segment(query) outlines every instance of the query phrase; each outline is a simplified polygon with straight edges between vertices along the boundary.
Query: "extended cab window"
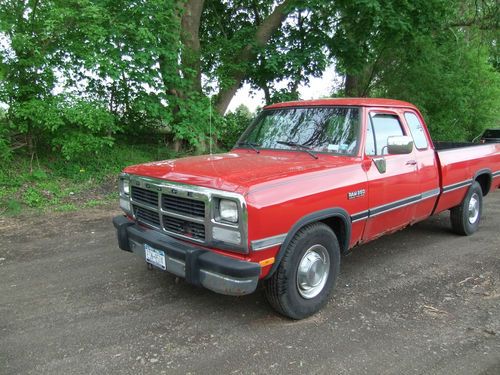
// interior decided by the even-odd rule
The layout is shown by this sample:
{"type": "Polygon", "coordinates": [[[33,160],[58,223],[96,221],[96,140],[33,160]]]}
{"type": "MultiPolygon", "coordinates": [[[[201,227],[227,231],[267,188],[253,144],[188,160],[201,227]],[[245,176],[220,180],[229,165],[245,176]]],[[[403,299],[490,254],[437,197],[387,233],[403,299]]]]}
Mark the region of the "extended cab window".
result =
{"type": "Polygon", "coordinates": [[[292,144],[318,152],[324,152],[347,155],[356,155],[359,144],[360,116],[360,109],[355,107],[330,107],[284,108],[263,111],[260,115],[243,134],[237,144],[244,146],[245,144],[268,149],[290,149],[292,144]]]}
{"type": "Polygon", "coordinates": [[[419,119],[414,113],[410,112],[405,112],[405,118],[413,138],[416,148],[420,150],[427,149],[428,145],[427,139],[424,128],[419,119]]]}
{"type": "Polygon", "coordinates": [[[404,132],[399,121],[397,116],[388,114],[370,114],[370,123],[368,124],[368,128],[366,154],[369,155],[381,155],[387,152],[386,146],[388,137],[393,136],[399,136],[404,135],[404,132]],[[373,135],[369,134],[373,132],[373,135]]]}

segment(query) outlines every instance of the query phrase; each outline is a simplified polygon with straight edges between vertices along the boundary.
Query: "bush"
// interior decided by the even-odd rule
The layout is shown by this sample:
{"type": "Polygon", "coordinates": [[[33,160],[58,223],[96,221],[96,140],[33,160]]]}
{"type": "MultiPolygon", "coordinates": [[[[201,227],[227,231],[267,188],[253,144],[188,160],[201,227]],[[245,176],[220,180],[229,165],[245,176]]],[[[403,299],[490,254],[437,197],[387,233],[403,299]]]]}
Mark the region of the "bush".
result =
{"type": "Polygon", "coordinates": [[[9,133],[7,123],[6,115],[4,111],[0,108],[0,162],[6,162],[11,159],[12,153],[10,146],[9,133]]]}
{"type": "Polygon", "coordinates": [[[38,160],[32,161],[30,155],[13,155],[12,160],[4,168],[0,168],[0,214],[17,214],[24,208],[28,208],[59,210],[71,209],[85,205],[91,206],[96,204],[96,198],[100,201],[105,197],[109,197],[109,192],[116,193],[115,179],[125,166],[158,160],[166,159],[178,156],[160,142],[156,146],[149,144],[134,145],[118,143],[110,147],[108,151],[95,154],[94,157],[84,158],[77,160],[67,160],[54,155],[41,155],[38,160]]]}
{"type": "Polygon", "coordinates": [[[114,139],[112,135],[118,131],[119,127],[115,125],[115,120],[113,115],[107,111],[104,107],[97,103],[80,101],[70,104],[66,104],[62,111],[62,116],[63,122],[58,126],[52,127],[53,138],[51,139],[51,143],[54,148],[59,151],[66,160],[82,160],[89,157],[92,157],[113,145],[114,139]]]}
{"type": "Polygon", "coordinates": [[[239,138],[244,131],[250,124],[253,118],[252,114],[246,106],[240,105],[235,111],[227,114],[224,118],[219,128],[218,135],[219,139],[219,143],[222,148],[227,150],[232,148],[236,143],[239,138]]]}

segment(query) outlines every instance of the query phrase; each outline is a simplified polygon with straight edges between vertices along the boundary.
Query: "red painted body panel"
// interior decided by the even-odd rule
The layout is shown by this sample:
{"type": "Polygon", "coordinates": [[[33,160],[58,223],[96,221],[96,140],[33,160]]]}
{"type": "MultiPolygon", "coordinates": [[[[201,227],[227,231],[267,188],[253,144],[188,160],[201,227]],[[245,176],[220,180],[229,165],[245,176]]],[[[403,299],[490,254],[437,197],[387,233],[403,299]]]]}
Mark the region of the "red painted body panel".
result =
{"type": "MultiPolygon", "coordinates": [[[[325,106],[338,105],[363,107],[363,129],[360,142],[364,146],[368,111],[381,111],[398,115],[406,134],[410,134],[404,116],[405,112],[415,112],[424,126],[429,145],[424,151],[415,149],[410,155],[386,155],[387,173],[380,174],[369,156],[365,156],[364,147],[360,147],[358,155],[352,157],[318,154],[318,160],[304,152],[289,150],[260,150],[259,154],[253,150],[241,148],[225,154],[191,157],[132,166],[125,169],[127,173],[240,193],[245,197],[248,213],[248,242],[289,233],[294,224],[309,214],[329,208],[342,208],[351,216],[382,207],[415,196],[427,197],[406,205],[353,222],[349,247],[368,241],[426,218],[435,212],[448,209],[460,203],[469,187],[442,193],[443,187],[471,179],[481,170],[488,170],[492,173],[500,172],[500,144],[492,144],[435,152],[427,128],[417,108],[409,103],[387,99],[345,98],[282,103],[271,105],[265,109],[304,106],[325,106]],[[364,189],[365,194],[350,200],[348,193],[364,189]]],[[[276,256],[281,247],[276,246],[260,251],[251,251],[246,256],[216,249],[211,250],[236,258],[257,262],[276,256]]],[[[495,177],[492,183],[491,190],[500,187],[500,177],[495,177]]],[[[261,277],[267,276],[270,266],[263,267],[261,277]]]]}
{"type": "MultiPolygon", "coordinates": [[[[479,171],[487,170],[493,173],[500,170],[500,143],[492,143],[468,147],[458,148],[436,152],[440,165],[442,179],[441,183],[443,187],[451,185],[474,178],[479,171]]],[[[436,213],[458,205],[463,199],[467,191],[467,186],[448,193],[445,193],[440,196],[438,204],[436,208],[436,213]]],[[[490,191],[494,190],[500,186],[499,177],[497,177],[492,180],[490,191]]]]}
{"type": "Polygon", "coordinates": [[[124,172],[132,174],[178,182],[228,191],[234,191],[244,194],[249,190],[260,186],[269,182],[276,183],[282,179],[337,167],[347,163],[352,163],[351,158],[337,158],[333,161],[330,155],[320,154],[318,161],[306,153],[286,150],[262,150],[258,155],[254,150],[238,149],[225,154],[205,155],[149,163],[127,167],[124,172]]]}

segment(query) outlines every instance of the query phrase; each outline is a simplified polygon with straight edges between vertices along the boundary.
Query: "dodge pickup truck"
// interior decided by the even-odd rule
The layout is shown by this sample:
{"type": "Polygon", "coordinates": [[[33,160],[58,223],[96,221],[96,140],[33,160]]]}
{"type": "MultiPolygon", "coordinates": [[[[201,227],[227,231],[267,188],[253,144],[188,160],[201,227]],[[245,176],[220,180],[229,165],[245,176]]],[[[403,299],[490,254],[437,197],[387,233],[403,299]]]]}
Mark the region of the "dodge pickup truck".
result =
{"type": "Polygon", "coordinates": [[[327,302],[338,274],[342,255],[349,253],[356,246],[404,228],[448,209],[453,231],[461,235],[470,235],[478,230],[482,212],[483,197],[500,187],[500,144],[433,143],[419,109],[410,103],[387,99],[343,98],[280,103],[267,106],[246,130],[231,152],[155,162],[127,167],[119,177],[120,207],[125,213],[113,219],[121,249],[141,256],[149,266],[184,278],[191,283],[226,295],[244,295],[254,292],[260,282],[271,305],[280,313],[292,319],[300,319],[314,314],[327,302]]]}

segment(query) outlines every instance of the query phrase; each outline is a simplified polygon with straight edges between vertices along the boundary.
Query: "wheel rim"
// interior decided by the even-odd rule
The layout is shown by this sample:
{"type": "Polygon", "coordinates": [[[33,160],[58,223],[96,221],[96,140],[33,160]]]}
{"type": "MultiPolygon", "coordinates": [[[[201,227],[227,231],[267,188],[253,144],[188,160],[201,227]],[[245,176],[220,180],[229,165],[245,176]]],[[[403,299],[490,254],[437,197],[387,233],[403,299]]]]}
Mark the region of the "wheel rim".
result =
{"type": "Polygon", "coordinates": [[[308,249],[304,254],[298,265],[297,276],[296,280],[299,293],[303,298],[308,299],[314,298],[323,290],[328,278],[330,267],[330,258],[327,250],[323,245],[316,244],[308,249]]]}
{"type": "Polygon", "coordinates": [[[475,192],[471,197],[469,202],[468,211],[468,219],[470,224],[474,224],[478,219],[479,215],[479,195],[475,192]]]}

